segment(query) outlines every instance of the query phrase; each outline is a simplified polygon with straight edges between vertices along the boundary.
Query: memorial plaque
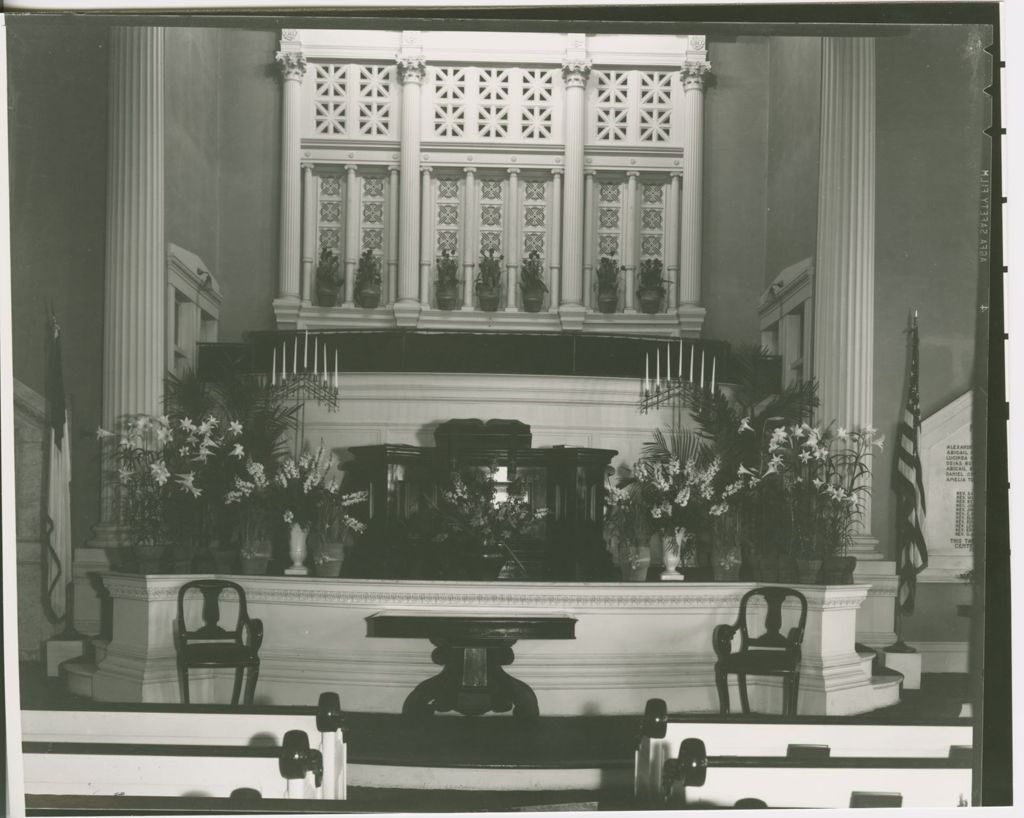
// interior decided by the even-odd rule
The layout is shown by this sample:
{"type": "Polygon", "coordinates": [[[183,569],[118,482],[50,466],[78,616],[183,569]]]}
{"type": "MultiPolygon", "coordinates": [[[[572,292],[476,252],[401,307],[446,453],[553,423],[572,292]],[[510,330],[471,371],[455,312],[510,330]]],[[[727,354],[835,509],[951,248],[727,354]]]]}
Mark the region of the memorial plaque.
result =
{"type": "Polygon", "coordinates": [[[922,421],[921,448],[924,484],[927,507],[924,533],[929,554],[929,566],[921,577],[935,581],[954,580],[973,566],[974,499],[972,427],[972,402],[971,393],[967,393],[922,421]]]}

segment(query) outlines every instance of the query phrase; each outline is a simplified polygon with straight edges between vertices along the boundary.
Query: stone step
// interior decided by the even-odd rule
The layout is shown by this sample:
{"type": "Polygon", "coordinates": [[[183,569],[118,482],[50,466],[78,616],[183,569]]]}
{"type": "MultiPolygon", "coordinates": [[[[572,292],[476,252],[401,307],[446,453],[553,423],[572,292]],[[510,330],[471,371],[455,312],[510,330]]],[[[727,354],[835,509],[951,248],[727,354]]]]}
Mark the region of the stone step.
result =
{"type": "Polygon", "coordinates": [[[882,668],[870,677],[876,704],[875,709],[891,706],[900,703],[901,686],[903,681],[903,675],[898,672],[882,668]]]}
{"type": "Polygon", "coordinates": [[[84,658],[69,660],[61,665],[61,678],[67,691],[74,695],[93,699],[93,677],[97,669],[95,662],[90,658],[84,658]]]}

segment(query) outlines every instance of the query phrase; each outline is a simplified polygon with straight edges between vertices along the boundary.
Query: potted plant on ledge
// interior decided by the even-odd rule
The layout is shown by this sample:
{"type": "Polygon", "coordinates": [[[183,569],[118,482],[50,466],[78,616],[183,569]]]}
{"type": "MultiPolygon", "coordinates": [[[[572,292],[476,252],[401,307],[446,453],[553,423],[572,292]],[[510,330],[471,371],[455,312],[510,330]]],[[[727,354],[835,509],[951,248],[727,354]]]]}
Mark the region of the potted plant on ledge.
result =
{"type": "Polygon", "coordinates": [[[379,306],[381,298],[381,267],[380,258],[374,255],[372,250],[366,250],[361,255],[358,262],[355,285],[355,297],[359,306],[368,309],[373,309],[379,306]]]}
{"type": "Polygon", "coordinates": [[[641,311],[647,314],[655,314],[661,311],[666,290],[664,285],[665,281],[662,276],[663,264],[660,259],[650,258],[641,261],[637,294],[639,299],[641,311]]]}
{"type": "Polygon", "coordinates": [[[608,314],[615,313],[618,306],[619,292],[618,292],[620,277],[621,267],[617,266],[614,259],[608,256],[602,256],[597,267],[596,278],[596,283],[598,298],[598,308],[601,313],[608,314]]]}
{"type": "Polygon", "coordinates": [[[337,304],[339,292],[344,282],[344,278],[341,273],[339,259],[337,253],[329,247],[325,247],[321,250],[316,272],[316,296],[318,305],[332,307],[337,304]]]}
{"type": "Polygon", "coordinates": [[[493,248],[487,251],[487,255],[480,255],[479,269],[475,284],[481,310],[493,312],[497,310],[501,294],[501,287],[503,255],[496,256],[493,248]]]}
{"type": "Polygon", "coordinates": [[[520,286],[522,293],[524,311],[532,313],[538,313],[543,305],[544,295],[549,290],[543,278],[543,263],[537,251],[531,251],[528,257],[522,260],[520,286]]]}
{"type": "Polygon", "coordinates": [[[458,260],[446,250],[443,250],[441,256],[436,259],[437,277],[435,284],[435,291],[437,304],[440,309],[449,311],[454,309],[458,301],[459,287],[461,282],[458,277],[459,265],[458,260]]]}

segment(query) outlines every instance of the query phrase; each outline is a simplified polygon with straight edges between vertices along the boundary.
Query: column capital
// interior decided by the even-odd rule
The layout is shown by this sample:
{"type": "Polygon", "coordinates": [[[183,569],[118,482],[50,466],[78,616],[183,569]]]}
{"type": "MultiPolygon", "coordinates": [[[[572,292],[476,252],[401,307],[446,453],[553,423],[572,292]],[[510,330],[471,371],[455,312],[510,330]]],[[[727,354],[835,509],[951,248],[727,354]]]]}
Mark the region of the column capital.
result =
{"type": "Polygon", "coordinates": [[[584,176],[596,176],[599,170],[589,167],[584,169],[584,176]]]}
{"type": "MultiPolygon", "coordinates": [[[[550,172],[552,176],[556,177],[560,175],[564,174],[564,167],[555,167],[550,169],[550,172]]],[[[589,170],[584,173],[592,173],[594,172],[589,170]]]]}
{"type": "Polygon", "coordinates": [[[307,161],[300,162],[300,168],[304,171],[311,171],[315,168],[315,163],[307,161]]]}
{"type": "Polygon", "coordinates": [[[628,170],[625,174],[627,178],[635,178],[640,176],[640,171],[636,170],[628,170]]]}
{"type": "Polygon", "coordinates": [[[425,176],[429,176],[433,171],[433,167],[429,165],[421,165],[420,168],[421,174],[425,176]]]}
{"type": "Polygon", "coordinates": [[[521,169],[518,167],[507,167],[507,174],[511,176],[519,174],[521,169]]]}
{"type": "Polygon", "coordinates": [[[305,75],[306,69],[306,57],[301,51],[278,51],[275,55],[275,60],[279,64],[282,75],[285,80],[302,80],[305,75]]]}
{"type": "Polygon", "coordinates": [[[398,173],[401,166],[394,164],[387,165],[387,170],[391,173],[398,173]]]}
{"type": "Polygon", "coordinates": [[[474,175],[477,171],[477,167],[473,166],[466,166],[461,170],[467,175],[474,175]]]}
{"type": "Polygon", "coordinates": [[[400,56],[395,58],[401,83],[422,83],[425,76],[426,66],[426,62],[424,58],[420,56],[400,56]]]}
{"type": "Polygon", "coordinates": [[[684,176],[684,172],[681,170],[674,170],[669,173],[670,178],[681,178],[684,176]]]}
{"type": "Polygon", "coordinates": [[[705,75],[709,73],[711,69],[711,63],[705,60],[688,60],[681,65],[680,72],[684,91],[696,90],[701,91],[704,89],[705,81],[705,75]]]}
{"type": "Polygon", "coordinates": [[[348,163],[343,166],[346,172],[352,174],[350,173],[355,173],[358,169],[359,165],[352,163],[348,163]]]}
{"type": "Polygon", "coordinates": [[[563,60],[562,67],[562,72],[564,84],[568,88],[575,87],[584,88],[592,66],[592,61],[586,58],[576,57],[568,57],[563,60]]]}

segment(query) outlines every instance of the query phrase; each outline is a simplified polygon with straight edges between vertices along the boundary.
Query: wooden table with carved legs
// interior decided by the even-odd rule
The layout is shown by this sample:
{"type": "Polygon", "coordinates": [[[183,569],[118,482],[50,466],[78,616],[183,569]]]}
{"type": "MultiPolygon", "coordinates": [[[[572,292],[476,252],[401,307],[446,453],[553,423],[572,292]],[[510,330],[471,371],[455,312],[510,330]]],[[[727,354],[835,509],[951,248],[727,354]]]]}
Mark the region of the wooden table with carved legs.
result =
{"type": "Polygon", "coordinates": [[[426,638],[435,646],[431,659],[443,668],[440,673],[420,683],[404,701],[403,715],[424,716],[440,712],[456,711],[465,715],[512,711],[515,719],[534,720],[540,715],[536,695],[526,683],[510,675],[504,668],[514,662],[513,644],[520,639],[574,639],[576,619],[570,617],[552,616],[442,616],[378,613],[366,618],[368,637],[426,638]]]}

